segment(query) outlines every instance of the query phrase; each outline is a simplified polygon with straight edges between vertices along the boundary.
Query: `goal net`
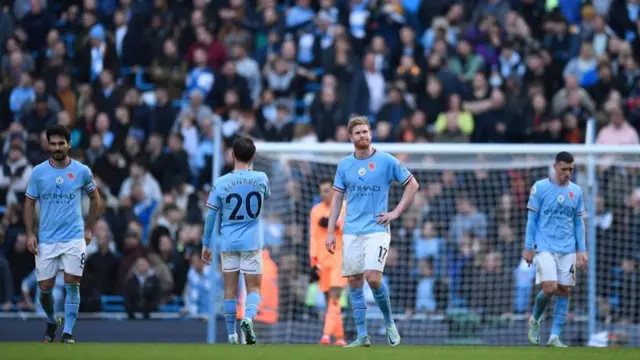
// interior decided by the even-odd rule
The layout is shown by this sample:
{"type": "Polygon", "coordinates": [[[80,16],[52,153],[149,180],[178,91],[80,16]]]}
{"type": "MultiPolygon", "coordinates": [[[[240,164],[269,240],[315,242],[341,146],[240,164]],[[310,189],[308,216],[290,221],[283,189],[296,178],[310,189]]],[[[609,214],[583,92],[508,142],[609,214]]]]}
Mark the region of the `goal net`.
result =
{"type": "MultiPolygon", "coordinates": [[[[393,153],[414,175],[421,187],[409,209],[392,224],[392,239],[383,279],[390,289],[394,317],[405,344],[472,344],[517,345],[527,344],[527,321],[539,286],[534,284],[535,266],[528,267],[521,259],[525,233],[529,190],[534,181],[551,175],[555,152],[553,147],[549,152],[533,154],[482,153],[460,150],[450,154],[393,153]]],[[[322,336],[327,305],[324,294],[318,290],[318,275],[312,270],[309,257],[309,210],[320,201],[318,186],[324,180],[333,180],[338,161],[350,152],[345,144],[325,145],[337,149],[311,152],[302,145],[286,144],[273,148],[260,143],[254,169],[268,173],[273,194],[265,205],[263,218],[266,244],[278,268],[279,287],[278,322],[268,327],[267,342],[314,343],[322,336]]],[[[598,324],[595,331],[609,331],[624,323],[638,322],[638,277],[635,262],[639,243],[635,236],[640,228],[640,193],[637,163],[598,158],[598,197],[595,217],[598,243],[597,276],[589,277],[584,273],[577,273],[577,286],[570,300],[570,309],[562,338],[569,345],[586,345],[589,338],[587,323],[590,304],[597,304],[598,324]],[[597,279],[597,291],[589,303],[588,282],[597,279]]],[[[384,323],[370,291],[365,283],[368,329],[375,343],[386,343],[384,323]]],[[[348,297],[344,290],[341,302],[346,339],[353,340],[356,334],[348,297]]],[[[576,156],[577,162],[574,181],[581,186],[588,198],[586,156],[576,156]]],[[[554,300],[542,320],[542,342],[546,342],[551,328],[554,300]]],[[[402,194],[402,188],[395,183],[390,192],[389,210],[394,208],[402,194]]]]}

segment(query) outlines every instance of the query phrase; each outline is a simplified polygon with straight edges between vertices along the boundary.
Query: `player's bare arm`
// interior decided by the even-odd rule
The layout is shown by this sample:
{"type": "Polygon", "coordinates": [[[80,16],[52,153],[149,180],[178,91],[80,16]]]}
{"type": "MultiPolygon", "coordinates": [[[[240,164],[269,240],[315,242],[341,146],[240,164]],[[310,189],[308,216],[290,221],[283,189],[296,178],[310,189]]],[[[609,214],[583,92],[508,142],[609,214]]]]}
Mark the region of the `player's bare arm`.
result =
{"type": "Polygon", "coordinates": [[[35,210],[35,206],[36,200],[26,196],[25,198],[24,211],[25,234],[27,238],[27,246],[29,251],[35,255],[37,255],[37,240],[33,231],[33,227],[35,210]]]}
{"type": "Polygon", "coordinates": [[[525,236],[526,239],[525,244],[525,249],[523,250],[522,257],[530,267],[532,265],[535,253],[533,249],[534,245],[535,234],[538,221],[538,215],[537,211],[530,209],[528,211],[528,217],[525,236]]]}
{"type": "Polygon", "coordinates": [[[212,260],[211,239],[214,231],[217,215],[217,211],[215,208],[209,207],[210,205],[206,205],[210,208],[208,208],[207,216],[205,221],[205,225],[203,233],[202,240],[203,247],[201,256],[203,261],[207,264],[211,264],[212,260]]]}
{"type": "Polygon", "coordinates": [[[586,271],[587,267],[588,260],[588,256],[586,252],[585,240],[586,234],[585,230],[584,219],[580,216],[576,216],[574,220],[574,230],[576,234],[576,238],[578,246],[578,250],[576,254],[576,263],[578,268],[582,271],[586,271]]]}
{"type": "Polygon", "coordinates": [[[390,212],[382,214],[377,214],[378,220],[378,224],[382,224],[387,225],[392,221],[398,218],[407,208],[413,200],[415,195],[419,188],[419,185],[416,179],[412,176],[408,183],[405,186],[402,198],[395,208],[390,212]]]}
{"type": "Polygon", "coordinates": [[[87,194],[89,195],[90,203],[89,210],[85,225],[85,239],[87,246],[91,242],[92,234],[92,230],[97,220],[99,210],[101,201],[98,189],[97,189],[87,194]]]}
{"type": "Polygon", "coordinates": [[[338,217],[341,212],[343,204],[344,192],[335,191],[332,198],[330,211],[328,223],[328,233],[326,243],[326,247],[328,251],[333,255],[336,247],[335,232],[338,217]]]}

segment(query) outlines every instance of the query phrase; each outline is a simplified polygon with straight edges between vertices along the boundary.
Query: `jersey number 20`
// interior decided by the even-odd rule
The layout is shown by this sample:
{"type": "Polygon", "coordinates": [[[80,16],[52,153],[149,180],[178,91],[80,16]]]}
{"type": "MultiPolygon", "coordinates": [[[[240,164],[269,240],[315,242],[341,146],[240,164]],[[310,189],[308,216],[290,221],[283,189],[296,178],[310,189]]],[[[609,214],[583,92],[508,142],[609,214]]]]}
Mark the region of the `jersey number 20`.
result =
{"type": "Polygon", "coordinates": [[[243,220],[245,217],[242,215],[237,215],[244,201],[246,213],[249,218],[253,219],[257,218],[260,214],[262,206],[262,198],[259,192],[253,191],[247,194],[245,199],[242,199],[241,195],[234,193],[228,195],[225,200],[226,204],[230,204],[235,201],[234,207],[229,217],[229,220],[243,220]],[[254,196],[257,200],[257,210],[254,212],[251,208],[251,200],[254,196]]]}

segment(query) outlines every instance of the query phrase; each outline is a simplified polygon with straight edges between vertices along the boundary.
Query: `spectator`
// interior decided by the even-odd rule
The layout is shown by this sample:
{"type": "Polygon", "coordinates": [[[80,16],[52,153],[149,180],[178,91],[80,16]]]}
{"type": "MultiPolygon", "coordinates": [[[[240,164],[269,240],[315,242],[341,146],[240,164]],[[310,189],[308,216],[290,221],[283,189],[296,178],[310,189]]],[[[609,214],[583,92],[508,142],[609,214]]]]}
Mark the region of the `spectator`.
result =
{"type": "Polygon", "coordinates": [[[640,143],[640,139],[636,130],[626,121],[620,108],[614,108],[609,111],[609,116],[610,120],[609,124],[602,128],[599,132],[596,141],[597,144],[606,145],[636,145],[640,143]]]}
{"type": "Polygon", "coordinates": [[[4,255],[0,255],[0,308],[5,311],[9,311],[13,306],[12,302],[13,292],[13,280],[10,266],[4,255]]]}
{"type": "Polygon", "coordinates": [[[416,305],[416,313],[431,313],[444,311],[447,303],[447,291],[446,284],[443,282],[435,275],[433,262],[431,258],[427,258],[420,261],[420,277],[418,284],[416,295],[417,296],[416,305]]]}
{"type": "Polygon", "coordinates": [[[456,207],[457,213],[451,222],[449,230],[449,241],[453,243],[461,243],[462,239],[464,233],[470,231],[477,237],[483,240],[487,239],[487,233],[488,227],[487,216],[476,209],[469,198],[465,196],[460,196],[456,201],[456,207]]]}
{"type": "Polygon", "coordinates": [[[135,261],[133,273],[127,281],[125,293],[125,303],[126,311],[130,319],[135,319],[135,313],[142,313],[144,319],[149,319],[151,313],[157,309],[160,291],[160,287],[156,276],[151,268],[149,263],[144,257],[140,257],[135,261]]]}

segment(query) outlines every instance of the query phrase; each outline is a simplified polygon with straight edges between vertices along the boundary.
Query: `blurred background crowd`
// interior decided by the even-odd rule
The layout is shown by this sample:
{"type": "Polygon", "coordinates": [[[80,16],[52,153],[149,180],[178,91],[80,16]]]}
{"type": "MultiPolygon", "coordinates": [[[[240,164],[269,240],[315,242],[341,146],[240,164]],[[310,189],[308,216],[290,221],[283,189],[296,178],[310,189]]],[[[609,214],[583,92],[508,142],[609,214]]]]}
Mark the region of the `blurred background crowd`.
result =
{"type": "MultiPolygon", "coordinates": [[[[3,0],[0,15],[0,218],[0,310],[38,310],[33,256],[26,252],[22,211],[24,192],[32,167],[48,157],[45,129],[57,122],[71,129],[72,157],[91,166],[106,208],[96,225],[83,279],[81,311],[126,311],[131,315],[162,311],[195,315],[208,311],[209,270],[199,259],[204,206],[211,184],[214,124],[220,123],[223,139],[224,174],[233,168],[228,144],[237,134],[274,142],[348,142],[346,123],[352,114],[369,115],[376,142],[537,143],[584,143],[588,120],[597,123],[596,142],[609,145],[639,144],[640,119],[640,0],[87,0],[81,1],[3,0]]],[[[505,317],[530,311],[534,270],[520,263],[528,188],[535,179],[546,176],[546,167],[496,171],[414,171],[422,189],[410,211],[395,226],[386,276],[397,311],[404,314],[439,313],[455,307],[486,315],[505,317]]],[[[323,165],[291,161],[274,170],[265,158],[256,168],[267,172],[275,185],[273,211],[266,212],[265,303],[260,320],[269,323],[316,315],[325,306],[308,259],[308,214],[318,197],[319,173],[331,179],[334,169],[323,165]]],[[[640,313],[637,235],[640,231],[640,170],[611,164],[600,168],[598,208],[599,316],[625,322],[639,322],[640,313]]],[[[578,294],[573,313],[585,312],[584,294],[578,294]]]]}

